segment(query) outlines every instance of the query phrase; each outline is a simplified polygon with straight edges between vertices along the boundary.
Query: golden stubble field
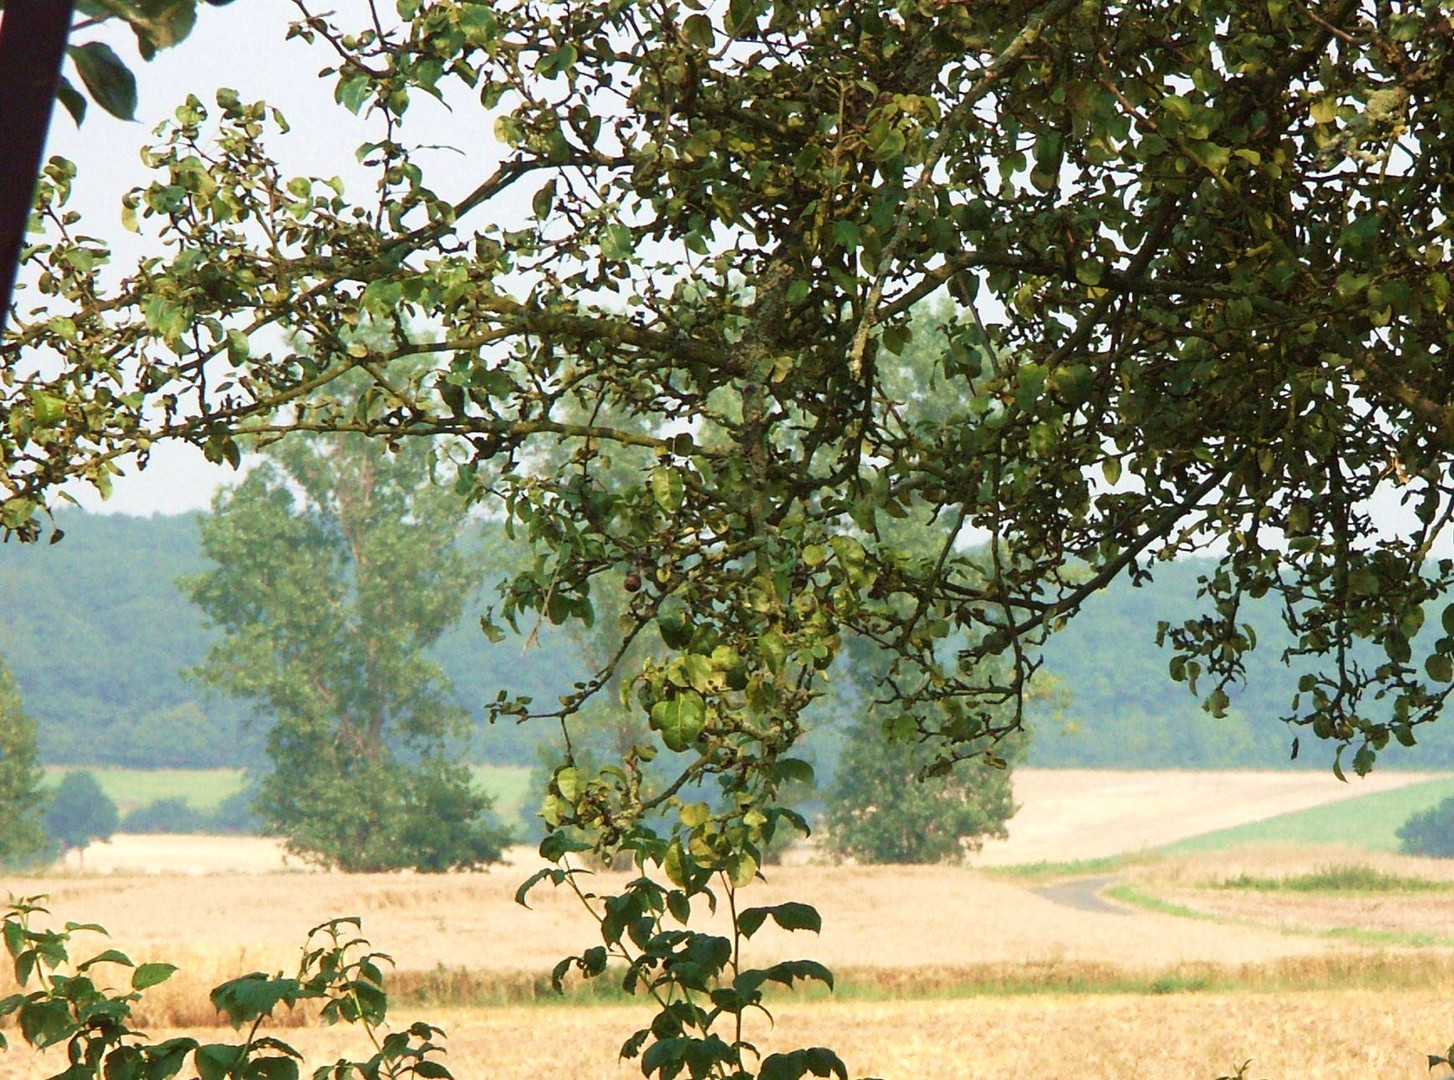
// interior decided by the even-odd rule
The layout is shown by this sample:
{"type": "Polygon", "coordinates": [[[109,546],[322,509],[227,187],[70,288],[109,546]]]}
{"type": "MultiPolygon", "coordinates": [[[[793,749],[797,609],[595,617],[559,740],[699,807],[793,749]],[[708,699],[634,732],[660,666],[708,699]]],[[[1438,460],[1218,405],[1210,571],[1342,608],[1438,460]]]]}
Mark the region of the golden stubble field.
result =
{"type": "MultiPolygon", "coordinates": [[[[821,938],[765,929],[754,943],[751,963],[804,955],[830,964],[850,988],[840,1000],[785,1000],[754,1034],[764,1051],[824,1043],[841,1051],[854,1076],[905,1077],[1217,1078],[1250,1057],[1249,1077],[1426,1077],[1426,1057],[1454,1042],[1454,949],[1320,933],[1335,926],[1454,937],[1454,893],[1349,898],[1218,890],[1207,886],[1235,875],[1280,876],[1354,859],[1403,876],[1454,877],[1449,868],[1433,861],[1295,848],[1154,860],[1129,865],[1121,877],[1139,891],[1210,916],[1191,918],[1145,910],[1083,911],[1037,894],[1042,881],[979,868],[867,868],[810,864],[772,867],[748,899],[761,905],[789,898],[815,903],[825,919],[821,938]],[[1171,993],[1051,992],[1080,980],[1111,990],[1122,975],[1171,993]]],[[[100,848],[88,858],[89,873],[0,880],[14,896],[47,893],[55,921],[102,921],[134,959],[176,961],[183,971],[149,995],[141,1016],[158,1038],[184,1030],[211,1040],[206,989],[244,971],[293,969],[307,928],[337,915],[360,915],[373,946],[395,957],[401,987],[449,976],[459,984],[528,983],[562,956],[593,944],[591,921],[572,896],[543,887],[525,910],[512,897],[535,863],[522,853],[518,865],[472,876],[349,876],[293,870],[238,872],[270,858],[255,844],[240,849],[231,873],[224,841],[196,840],[187,873],[96,872],[100,848]]],[[[620,1043],[650,1015],[635,1006],[546,1003],[498,1007],[406,1002],[396,1007],[396,1022],[430,1018],[450,1031],[451,1063],[458,1078],[625,1077],[640,1075],[637,1065],[615,1060],[620,1043]]],[[[359,1031],[302,1025],[278,1033],[308,1053],[310,1067],[366,1052],[359,1031]]],[[[14,1048],[0,1057],[0,1080],[28,1080],[60,1071],[61,1061],[14,1048]]],[[[619,873],[594,878],[601,892],[620,885],[619,873]]],[[[177,856],[156,847],[142,852],[156,864],[177,856]]]]}
{"type": "MultiPolygon", "coordinates": [[[[788,1001],[775,1008],[776,1027],[758,1031],[764,1051],[825,1043],[842,1052],[856,1077],[1216,1077],[1252,1057],[1252,1077],[1410,1077],[1426,1075],[1423,1054],[1454,1042],[1454,958],[1447,950],[1373,947],[1308,933],[1290,933],[1246,910],[1223,922],[1146,912],[1083,912],[1043,898],[1027,886],[974,869],[808,866],[769,868],[769,882],[752,889],[757,904],[791,897],[816,903],[826,920],[822,938],[763,931],[755,959],[808,956],[823,960],[857,984],[925,988],[1028,974],[1044,982],[1125,972],[1193,974],[1208,971],[1257,973],[1263,986],[1339,967],[1422,971],[1414,988],[1146,994],[996,994],[904,1000],[788,1001]]],[[[545,889],[528,911],[512,901],[523,868],[478,875],[346,877],[332,874],[118,875],[6,881],[11,892],[48,892],[55,920],[102,920],[134,959],[171,959],[184,969],[144,1016],[158,1037],[178,1032],[177,1021],[202,1022],[206,988],[232,974],[294,967],[304,931],[332,915],[358,914],[376,947],[393,955],[402,973],[463,969],[475,976],[544,970],[566,952],[591,944],[589,921],[573,898],[545,889]]],[[[626,1077],[640,1074],[635,1064],[615,1062],[618,1046],[647,1015],[635,1007],[544,1004],[508,1007],[403,1006],[398,1019],[427,1018],[446,1026],[458,1077],[626,1077]]],[[[1200,857],[1131,867],[1127,874],[1140,888],[1206,900],[1213,861],[1200,857]]],[[[361,1032],[305,1027],[281,1031],[317,1065],[364,1051],[361,1032]]],[[[1242,855],[1232,872],[1290,873],[1318,861],[1311,853],[1280,851],[1242,855]]],[[[55,1059],[15,1048],[0,1058],[0,1078],[32,1078],[60,1069],[55,1059]]],[[[1420,860],[1393,860],[1399,872],[1430,871],[1420,860]]],[[[601,874],[602,890],[619,884],[620,875],[601,874]]]]}

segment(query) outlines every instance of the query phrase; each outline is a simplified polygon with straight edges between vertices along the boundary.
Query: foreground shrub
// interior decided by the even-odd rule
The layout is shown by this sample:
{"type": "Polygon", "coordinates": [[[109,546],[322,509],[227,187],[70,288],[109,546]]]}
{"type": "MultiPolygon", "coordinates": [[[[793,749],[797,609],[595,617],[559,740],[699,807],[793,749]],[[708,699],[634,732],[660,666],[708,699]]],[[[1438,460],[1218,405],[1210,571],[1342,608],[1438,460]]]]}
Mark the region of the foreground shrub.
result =
{"type": "MultiPolygon", "coordinates": [[[[281,1008],[291,1011],[303,1002],[316,1003],[323,1024],[343,1022],[363,1026],[372,1054],[358,1061],[342,1059],[313,1073],[316,1079],[357,1076],[371,1080],[453,1080],[442,1060],[441,1029],[419,1021],[400,1032],[388,1032],[385,1023],[388,1004],[381,965],[389,958],[370,951],[356,918],[334,919],[310,930],[296,977],[249,973],[215,987],[209,997],[214,1006],[243,1036],[240,1041],[204,1043],[186,1036],[153,1043],[131,1026],[134,1009],[146,990],[168,980],[177,969],[169,963],[136,963],[113,947],[75,963],[71,961],[72,940],[76,933],[106,933],[101,927],[70,924],[63,931],[35,928],[34,919],[48,913],[35,897],[14,902],[0,925],[20,992],[0,1000],[0,1021],[15,1015],[21,1037],[35,1050],[65,1045],[70,1067],[55,1078],[105,1077],[132,1080],[165,1080],[183,1071],[191,1058],[191,1074],[204,1080],[299,1080],[302,1055],[287,1043],[259,1030],[281,1008]],[[131,970],[126,991],[108,989],[107,977],[118,968],[131,970]]],[[[6,1035],[0,1033],[0,1051],[8,1047],[6,1035]]]]}

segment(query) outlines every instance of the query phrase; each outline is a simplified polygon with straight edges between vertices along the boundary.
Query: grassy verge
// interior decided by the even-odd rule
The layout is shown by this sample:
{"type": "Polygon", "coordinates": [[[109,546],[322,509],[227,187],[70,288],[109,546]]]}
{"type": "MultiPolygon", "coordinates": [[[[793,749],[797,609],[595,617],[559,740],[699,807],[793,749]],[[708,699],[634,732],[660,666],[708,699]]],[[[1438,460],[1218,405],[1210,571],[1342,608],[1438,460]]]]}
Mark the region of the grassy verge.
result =
{"type": "MultiPolygon", "coordinates": [[[[1370,951],[1338,955],[1284,958],[1272,963],[1239,965],[1183,964],[1155,971],[1135,971],[1104,963],[1054,961],[955,968],[883,969],[840,968],[833,992],[819,985],[772,993],[775,1000],[819,1001],[943,1000],[974,996],[1077,995],[1119,994],[1148,995],[1203,992],[1276,992],[1382,988],[1429,989],[1447,993],[1454,988],[1454,958],[1438,953],[1416,954],[1370,951]]],[[[618,1005],[634,1000],[620,988],[619,973],[610,972],[594,980],[567,979],[563,993],[556,993],[547,977],[523,972],[482,972],[441,968],[426,972],[398,972],[389,981],[393,1000],[431,1007],[494,1007],[528,1005],[618,1005]]]]}
{"type": "MultiPolygon", "coordinates": [[[[1406,948],[1454,947],[1454,939],[1426,933],[1416,933],[1358,927],[1341,927],[1323,930],[1269,924],[1255,919],[1220,915],[1197,911],[1184,905],[1164,900],[1142,891],[1133,885],[1121,883],[1104,890],[1105,896],[1149,912],[1205,921],[1235,923],[1272,929],[1284,934],[1311,936],[1353,942],[1361,945],[1406,948]]],[[[1304,987],[1308,989],[1337,989],[1338,985],[1304,987]]],[[[1408,958],[1400,957],[1401,963],[1408,958]]]]}
{"type": "Polygon", "coordinates": [[[1142,852],[1091,859],[1057,862],[1046,861],[998,867],[985,867],[980,871],[988,876],[1024,885],[1038,885],[1070,878],[1108,875],[1118,873],[1132,866],[1143,865],[1160,861],[1163,857],[1160,852],[1142,852]]]}
{"type": "Polygon", "coordinates": [[[1183,905],[1167,901],[1143,892],[1133,885],[1126,883],[1118,883],[1102,891],[1104,896],[1115,900],[1150,912],[1186,918],[1214,921],[1223,921],[1220,917],[1196,911],[1183,905]]]}
{"type": "Polygon", "coordinates": [[[1284,891],[1310,893],[1394,893],[1454,891],[1454,881],[1436,880],[1398,875],[1367,866],[1352,864],[1321,867],[1310,873],[1276,878],[1243,874],[1213,883],[1213,888],[1261,891],[1284,891]]]}

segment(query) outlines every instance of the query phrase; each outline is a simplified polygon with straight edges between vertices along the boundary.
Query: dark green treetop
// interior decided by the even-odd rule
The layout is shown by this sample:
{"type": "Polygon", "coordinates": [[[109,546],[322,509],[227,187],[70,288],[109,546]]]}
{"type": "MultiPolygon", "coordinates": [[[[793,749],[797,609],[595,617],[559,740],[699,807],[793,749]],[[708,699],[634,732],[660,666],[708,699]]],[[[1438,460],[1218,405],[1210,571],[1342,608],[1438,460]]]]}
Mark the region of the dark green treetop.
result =
{"type": "Polygon", "coordinates": [[[92,772],[80,770],[68,772],[46,802],[43,813],[45,829],[62,850],[87,848],[92,842],[110,840],[119,823],[119,815],[115,803],[104,791],[92,772]]]}

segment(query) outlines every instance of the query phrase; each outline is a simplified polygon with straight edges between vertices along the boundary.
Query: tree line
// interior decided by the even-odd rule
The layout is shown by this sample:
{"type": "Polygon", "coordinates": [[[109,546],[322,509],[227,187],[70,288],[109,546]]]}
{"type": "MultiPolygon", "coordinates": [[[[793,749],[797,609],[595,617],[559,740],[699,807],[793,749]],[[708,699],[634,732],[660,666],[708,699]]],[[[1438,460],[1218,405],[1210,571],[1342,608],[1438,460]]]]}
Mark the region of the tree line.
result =
{"type": "MultiPolygon", "coordinates": [[[[0,647],[38,724],[40,758],[51,765],[193,768],[256,766],[264,761],[263,733],[245,704],[187,681],[181,672],[201,662],[215,633],[175,583],[204,566],[197,516],[131,518],[71,511],[58,516],[68,539],[50,550],[0,544],[0,586],[8,597],[0,647]]],[[[1158,619],[1182,620],[1197,609],[1197,578],[1212,568],[1204,559],[1163,563],[1143,586],[1115,582],[1088,605],[1083,617],[1045,645],[1045,671],[1058,691],[1029,704],[1034,736],[1024,751],[1027,764],[1050,767],[1231,768],[1321,767],[1315,756],[1289,760],[1292,732],[1269,721],[1296,693],[1296,679],[1275,661],[1286,634],[1274,603],[1266,599],[1247,603],[1245,617],[1268,647],[1255,657],[1247,685],[1230,693],[1228,716],[1214,719],[1192,695],[1165,691],[1168,652],[1154,643],[1158,619]]],[[[485,704],[505,688],[549,702],[589,675],[589,659],[578,642],[556,628],[544,627],[539,648],[525,649],[522,634],[492,646],[479,632],[477,611],[471,606],[429,652],[453,684],[459,705],[471,714],[475,734],[461,750],[472,763],[533,766],[543,734],[540,725],[486,724],[485,704]]],[[[1454,766],[1454,738],[1436,726],[1420,736],[1419,747],[1389,758],[1393,767],[1442,768],[1454,766]]],[[[825,778],[834,775],[842,729],[819,719],[810,742],[816,767],[825,778]]],[[[494,546],[482,524],[468,542],[476,549],[494,546]]],[[[470,602],[482,611],[492,596],[487,586],[470,602]]]]}

